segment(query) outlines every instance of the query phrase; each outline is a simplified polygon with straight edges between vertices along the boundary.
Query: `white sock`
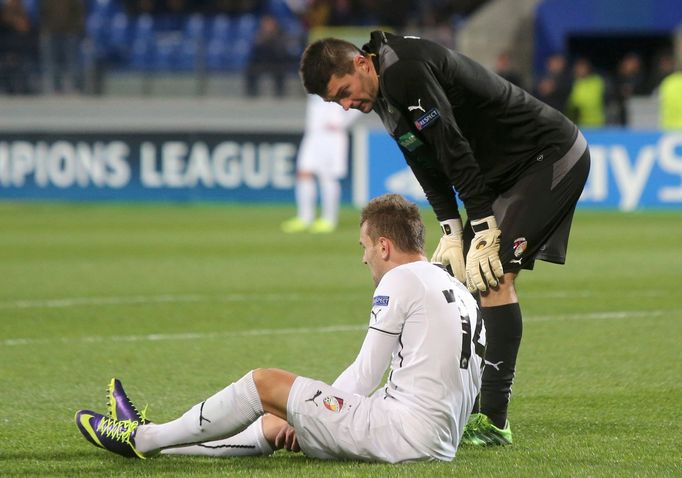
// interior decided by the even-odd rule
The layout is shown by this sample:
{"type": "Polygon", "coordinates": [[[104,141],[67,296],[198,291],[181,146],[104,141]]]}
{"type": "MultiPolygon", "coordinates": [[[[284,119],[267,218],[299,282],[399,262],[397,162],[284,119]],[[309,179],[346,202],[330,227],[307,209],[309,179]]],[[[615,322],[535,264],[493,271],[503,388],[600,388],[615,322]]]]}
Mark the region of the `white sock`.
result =
{"type": "Polygon", "coordinates": [[[321,176],[319,179],[321,192],[322,218],[329,222],[335,226],[337,225],[341,190],[339,179],[332,177],[327,177],[321,176]]]}
{"type": "Polygon", "coordinates": [[[298,217],[305,223],[310,224],[314,220],[317,195],[316,183],[314,177],[297,178],[295,191],[298,213],[298,217]]]}
{"type": "Polygon", "coordinates": [[[263,417],[261,416],[242,432],[228,438],[184,447],[172,448],[162,450],[161,454],[216,456],[219,457],[238,456],[263,456],[272,454],[274,450],[263,434],[262,423],[263,417]]]}
{"type": "Polygon", "coordinates": [[[134,437],[135,447],[141,452],[150,454],[165,448],[201,443],[232,436],[242,431],[263,414],[263,408],[252,375],[251,371],[234,383],[193,407],[178,419],[164,424],[148,424],[139,426],[134,437]]]}

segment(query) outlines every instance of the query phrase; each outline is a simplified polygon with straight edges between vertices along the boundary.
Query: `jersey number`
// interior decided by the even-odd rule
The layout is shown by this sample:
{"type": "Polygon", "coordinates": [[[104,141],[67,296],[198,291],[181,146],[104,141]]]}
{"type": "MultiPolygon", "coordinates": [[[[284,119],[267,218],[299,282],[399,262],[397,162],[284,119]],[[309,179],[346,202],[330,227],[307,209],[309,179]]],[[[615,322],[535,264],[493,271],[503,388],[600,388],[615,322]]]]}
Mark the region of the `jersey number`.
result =
{"type": "Polygon", "coordinates": [[[462,331],[462,341],[461,354],[459,364],[460,368],[464,369],[468,368],[469,363],[471,356],[472,342],[474,345],[476,354],[483,358],[484,350],[484,346],[479,343],[480,335],[482,328],[482,323],[480,315],[477,309],[476,320],[476,325],[472,338],[471,321],[466,306],[463,301],[450,290],[444,290],[443,293],[448,303],[455,302],[458,308],[461,321],[462,331]]]}

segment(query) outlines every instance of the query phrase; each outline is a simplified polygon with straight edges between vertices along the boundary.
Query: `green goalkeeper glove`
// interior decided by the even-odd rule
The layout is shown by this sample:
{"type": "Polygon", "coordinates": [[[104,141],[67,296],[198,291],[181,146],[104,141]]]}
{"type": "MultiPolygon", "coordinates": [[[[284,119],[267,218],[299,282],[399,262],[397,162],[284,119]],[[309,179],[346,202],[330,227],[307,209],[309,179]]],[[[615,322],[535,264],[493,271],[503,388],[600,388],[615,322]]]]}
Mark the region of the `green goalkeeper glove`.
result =
{"type": "Polygon", "coordinates": [[[502,265],[499,257],[500,239],[501,232],[498,228],[494,216],[489,216],[482,219],[472,220],[471,225],[475,234],[466,258],[466,265],[467,287],[473,293],[477,291],[484,292],[490,287],[497,287],[498,281],[504,274],[502,265]]]}
{"type": "Polygon", "coordinates": [[[452,273],[462,284],[466,283],[466,272],[463,252],[462,237],[462,231],[463,231],[461,219],[457,218],[440,222],[443,234],[435,251],[430,262],[437,262],[450,267],[452,273]]]}

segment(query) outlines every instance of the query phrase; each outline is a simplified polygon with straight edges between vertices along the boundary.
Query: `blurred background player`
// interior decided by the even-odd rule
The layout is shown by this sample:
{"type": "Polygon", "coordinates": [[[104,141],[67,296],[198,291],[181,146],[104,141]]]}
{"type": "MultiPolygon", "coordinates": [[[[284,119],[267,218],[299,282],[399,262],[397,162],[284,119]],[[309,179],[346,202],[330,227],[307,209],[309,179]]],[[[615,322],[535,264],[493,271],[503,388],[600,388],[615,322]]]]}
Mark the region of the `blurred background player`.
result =
{"type": "Polygon", "coordinates": [[[282,230],[287,233],[309,232],[314,233],[331,233],[337,228],[341,191],[340,180],[347,175],[348,149],[348,128],[361,113],[357,111],[346,111],[336,103],[326,102],[316,95],[308,95],[305,130],[298,154],[295,193],[297,208],[297,216],[282,223],[282,230]],[[316,220],[317,187],[316,180],[319,186],[321,209],[320,217],[316,220]]]}

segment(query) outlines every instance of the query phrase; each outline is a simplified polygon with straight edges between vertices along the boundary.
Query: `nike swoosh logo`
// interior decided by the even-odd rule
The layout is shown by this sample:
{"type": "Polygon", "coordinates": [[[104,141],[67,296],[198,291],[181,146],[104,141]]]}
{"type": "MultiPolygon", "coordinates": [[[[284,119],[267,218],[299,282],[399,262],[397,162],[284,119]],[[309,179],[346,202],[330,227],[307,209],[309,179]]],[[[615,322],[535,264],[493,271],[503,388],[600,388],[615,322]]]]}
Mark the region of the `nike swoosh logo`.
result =
{"type": "Polygon", "coordinates": [[[95,432],[90,423],[90,419],[95,417],[90,414],[80,414],[79,419],[80,425],[86,430],[88,434],[100,447],[105,448],[99,440],[95,432]]]}

